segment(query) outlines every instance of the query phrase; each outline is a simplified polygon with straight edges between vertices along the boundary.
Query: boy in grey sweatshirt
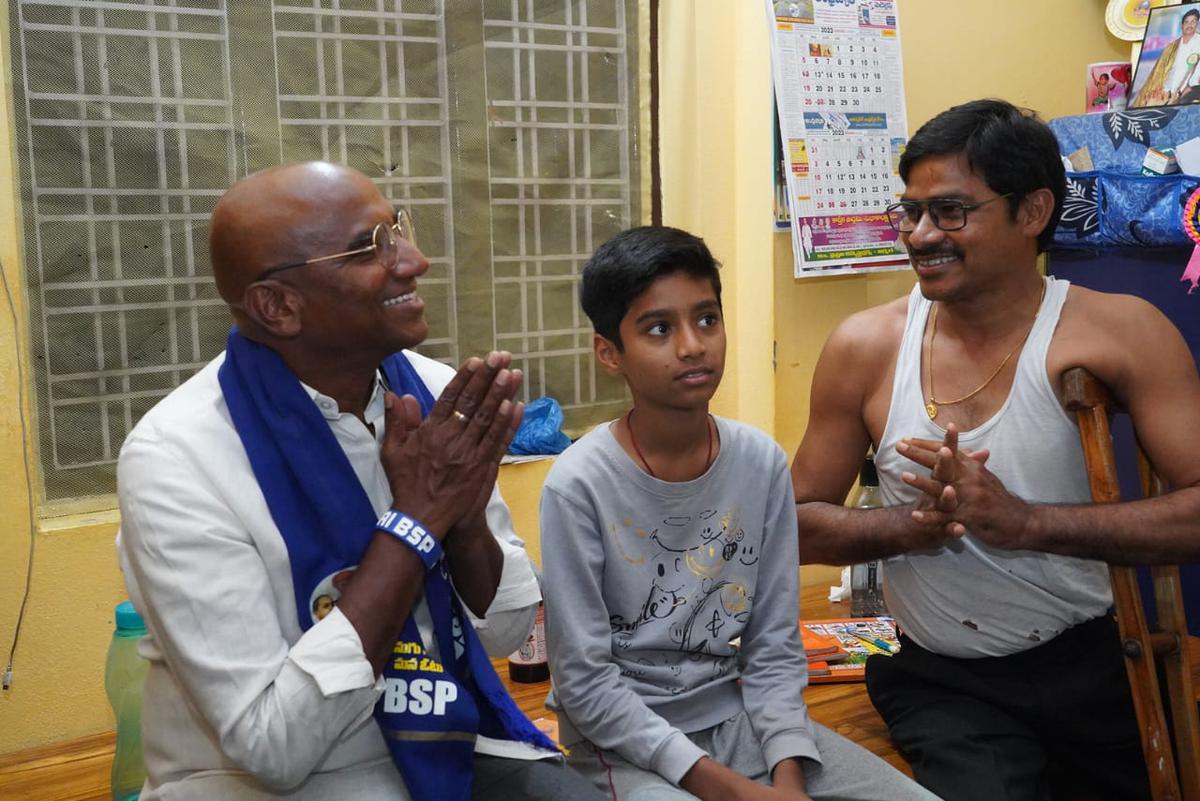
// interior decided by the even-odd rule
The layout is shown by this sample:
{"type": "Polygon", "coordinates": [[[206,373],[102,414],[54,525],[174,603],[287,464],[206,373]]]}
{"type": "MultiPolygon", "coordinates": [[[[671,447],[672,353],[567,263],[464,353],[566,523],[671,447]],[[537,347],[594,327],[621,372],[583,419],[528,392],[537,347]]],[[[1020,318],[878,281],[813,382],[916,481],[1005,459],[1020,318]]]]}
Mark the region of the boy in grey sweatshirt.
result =
{"type": "Polygon", "coordinates": [[[575,767],[618,799],[929,799],[934,797],[868,752],[809,720],[801,694],[808,677],[798,630],[798,542],[787,458],[777,444],[757,429],[707,413],[724,368],[725,342],[717,265],[702,240],[675,228],[643,227],[624,232],[600,247],[583,269],[582,303],[596,330],[594,345],[599,364],[628,382],[634,406],[626,416],[596,428],[561,455],[546,479],[540,508],[548,646],[554,689],[547,704],[559,714],[561,737],[575,767]]]}

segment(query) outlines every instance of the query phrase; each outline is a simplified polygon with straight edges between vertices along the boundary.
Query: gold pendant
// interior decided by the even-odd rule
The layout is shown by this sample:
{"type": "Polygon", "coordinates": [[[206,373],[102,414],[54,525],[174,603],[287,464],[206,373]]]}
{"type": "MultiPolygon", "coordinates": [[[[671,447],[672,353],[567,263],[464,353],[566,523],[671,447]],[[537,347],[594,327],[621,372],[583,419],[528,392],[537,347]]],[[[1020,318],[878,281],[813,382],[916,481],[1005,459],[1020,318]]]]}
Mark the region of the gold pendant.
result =
{"type": "Polygon", "coordinates": [[[925,409],[930,420],[934,420],[937,416],[938,412],[938,407],[936,403],[931,400],[926,404],[925,409]]]}

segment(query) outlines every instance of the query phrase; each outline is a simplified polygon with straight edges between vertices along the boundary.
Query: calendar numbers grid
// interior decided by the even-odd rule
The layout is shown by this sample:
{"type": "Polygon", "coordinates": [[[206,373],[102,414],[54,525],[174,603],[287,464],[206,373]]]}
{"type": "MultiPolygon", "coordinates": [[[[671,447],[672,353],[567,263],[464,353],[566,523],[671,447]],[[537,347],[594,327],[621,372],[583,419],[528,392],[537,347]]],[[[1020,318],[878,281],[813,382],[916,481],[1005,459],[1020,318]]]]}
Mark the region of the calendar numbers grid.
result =
{"type": "Polygon", "coordinates": [[[811,0],[807,3],[768,3],[774,18],[773,65],[794,246],[797,276],[872,268],[889,261],[888,269],[905,256],[883,212],[903,191],[897,167],[907,136],[896,0],[811,0]]]}

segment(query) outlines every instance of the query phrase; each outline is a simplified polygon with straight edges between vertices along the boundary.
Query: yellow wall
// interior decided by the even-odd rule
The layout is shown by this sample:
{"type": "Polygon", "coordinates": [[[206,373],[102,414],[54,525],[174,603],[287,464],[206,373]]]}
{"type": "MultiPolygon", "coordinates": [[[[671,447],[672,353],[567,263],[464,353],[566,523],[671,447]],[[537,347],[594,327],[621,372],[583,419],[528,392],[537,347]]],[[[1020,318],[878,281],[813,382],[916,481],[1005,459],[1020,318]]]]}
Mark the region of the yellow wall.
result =
{"type": "Polygon", "coordinates": [[[728,320],[729,346],[725,376],[713,410],[772,431],[775,418],[772,363],[773,315],[771,278],[767,268],[772,261],[769,222],[772,212],[771,171],[771,93],[765,5],[758,0],[729,3],[718,0],[663,0],[661,27],[661,152],[664,222],[702,235],[717,258],[723,262],[724,304],[728,320]]]}
{"type": "Polygon", "coordinates": [[[538,461],[507,465],[501,468],[499,479],[500,490],[512,513],[515,531],[522,536],[525,541],[526,549],[534,563],[540,566],[541,562],[539,528],[539,502],[541,487],[549,468],[553,463],[552,458],[538,461]]]}
{"type": "MultiPolygon", "coordinates": [[[[725,266],[726,300],[731,325],[730,360],[715,410],[772,430],[789,451],[799,442],[807,412],[808,381],[821,344],[833,325],[845,315],[903,293],[911,283],[906,274],[793,281],[788,237],[770,233],[771,185],[771,102],[765,5],[757,0],[663,0],[662,142],[665,221],[703,234],[725,266]],[[779,372],[772,370],[772,340],[779,341],[779,372]]],[[[1083,66],[1089,62],[1127,57],[1127,48],[1103,34],[1103,0],[1013,0],[1001,8],[992,0],[900,0],[910,124],[919,123],[951,103],[983,95],[998,95],[1035,107],[1048,117],[1076,112],[1081,104],[1083,66]]],[[[40,526],[30,601],[17,659],[13,689],[0,695],[0,753],[107,729],[112,723],[102,692],[102,662],[112,624],[111,607],[124,596],[112,548],[115,517],[101,514],[83,518],[61,519],[40,526]]],[[[0,310],[0,518],[0,649],[8,650],[26,568],[28,502],[17,390],[18,343],[25,347],[24,331],[15,332],[8,313],[0,310]]],[[[529,542],[536,541],[536,497],[548,462],[505,469],[500,483],[529,542]]],[[[20,305],[21,293],[12,158],[0,159],[0,259],[20,305]]],[[[6,16],[0,14],[0,70],[10,105],[6,16]]],[[[0,115],[0,152],[11,153],[9,114],[0,115]]]]}

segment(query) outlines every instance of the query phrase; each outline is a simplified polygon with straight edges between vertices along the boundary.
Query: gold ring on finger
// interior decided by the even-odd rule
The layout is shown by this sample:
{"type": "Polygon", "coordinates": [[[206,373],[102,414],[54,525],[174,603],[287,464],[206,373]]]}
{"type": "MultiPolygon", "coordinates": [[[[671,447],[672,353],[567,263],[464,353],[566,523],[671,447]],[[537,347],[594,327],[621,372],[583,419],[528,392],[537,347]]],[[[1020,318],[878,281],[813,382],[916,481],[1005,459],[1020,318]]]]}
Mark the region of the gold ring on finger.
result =
{"type": "Polygon", "coordinates": [[[469,420],[468,416],[464,414],[458,410],[453,410],[452,414],[454,418],[463,423],[467,423],[469,420]]]}

